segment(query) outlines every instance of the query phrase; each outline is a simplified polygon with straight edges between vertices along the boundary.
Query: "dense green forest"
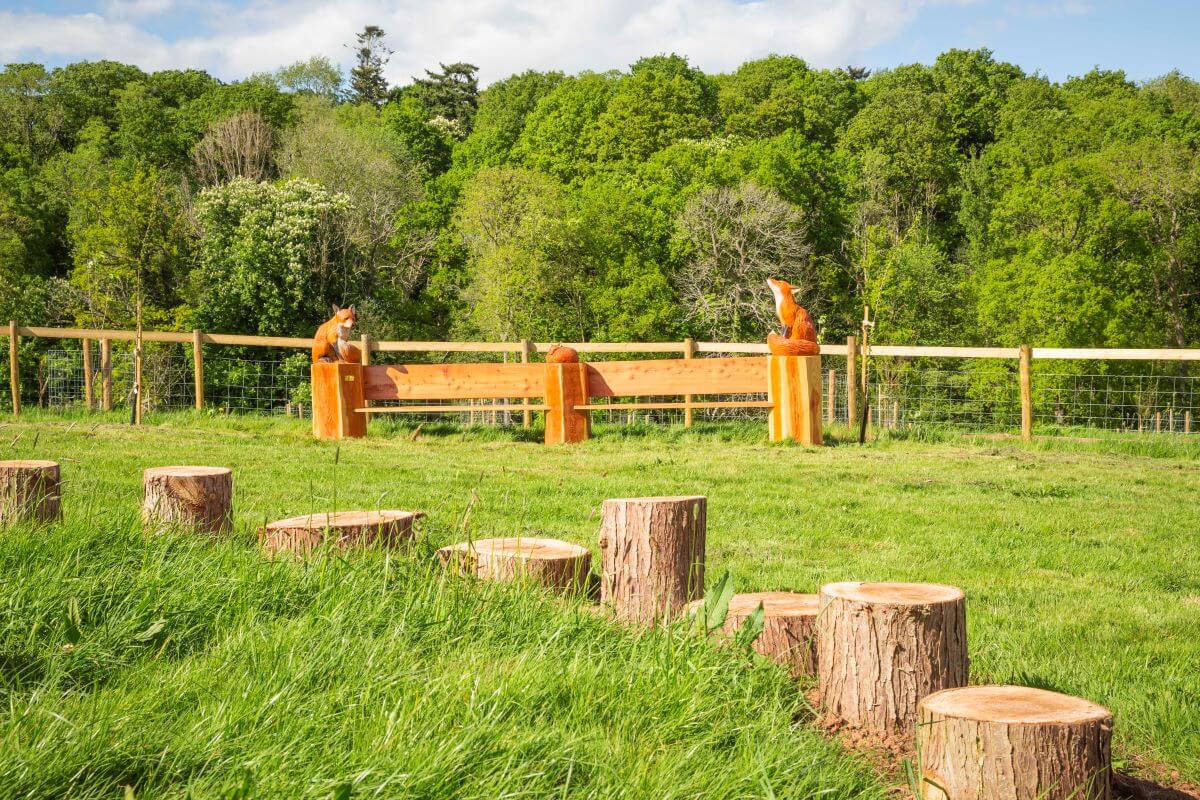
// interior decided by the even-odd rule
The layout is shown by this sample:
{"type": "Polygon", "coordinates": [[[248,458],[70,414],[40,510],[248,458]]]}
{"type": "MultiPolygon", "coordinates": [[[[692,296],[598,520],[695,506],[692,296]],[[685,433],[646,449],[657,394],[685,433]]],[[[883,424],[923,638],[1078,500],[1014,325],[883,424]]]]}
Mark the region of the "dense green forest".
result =
{"type": "Polygon", "coordinates": [[[1139,85],[1120,72],[1095,71],[1059,84],[996,60],[987,50],[946,52],[933,63],[881,71],[812,69],[796,56],[772,56],[746,63],[730,74],[706,75],[679,55],[648,56],[621,73],[524,72],[480,89],[471,63],[442,65],[404,86],[390,86],[381,78],[388,53],[383,32],[369,27],[358,37],[358,65],[347,78],[325,58],[314,58],[230,84],[195,69],[153,72],[106,60],[48,69],[36,64],[9,64],[0,75],[0,271],[9,290],[0,295],[0,320],[130,328],[141,297],[146,327],[283,335],[304,335],[327,316],[330,303],[357,303],[363,329],[377,338],[452,338],[565,340],[762,339],[771,325],[768,274],[799,284],[825,341],[855,331],[865,303],[877,314],[879,340],[904,343],[1072,346],[1188,346],[1200,329],[1200,84],[1176,72],[1139,85]]]}

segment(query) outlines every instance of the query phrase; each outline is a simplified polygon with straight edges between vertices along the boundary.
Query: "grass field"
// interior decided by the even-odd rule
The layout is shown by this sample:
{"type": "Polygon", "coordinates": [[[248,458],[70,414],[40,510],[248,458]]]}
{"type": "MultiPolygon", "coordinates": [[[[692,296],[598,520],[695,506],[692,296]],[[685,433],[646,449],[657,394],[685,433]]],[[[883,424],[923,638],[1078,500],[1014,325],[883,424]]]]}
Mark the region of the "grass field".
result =
{"type": "Polygon", "coordinates": [[[440,577],[432,549],[465,536],[543,534],[595,546],[600,502],[606,497],[698,493],[709,496],[709,581],[730,568],[739,591],[782,588],[809,591],[832,580],[928,580],[959,584],[967,593],[973,680],[1037,685],[1088,697],[1114,709],[1119,764],[1171,765],[1186,779],[1200,780],[1200,466],[1196,444],[1152,436],[1032,445],[939,437],[807,449],[765,444],[761,425],[693,431],[608,431],[584,445],[545,449],[525,432],[425,430],[416,438],[381,424],[370,439],[333,445],[313,442],[300,421],[177,416],[141,428],[51,417],[0,426],[3,457],[48,457],[64,464],[66,522],[47,528],[9,531],[0,536],[0,795],[16,797],[113,797],[128,785],[140,797],[885,797],[887,786],[870,768],[811,730],[803,693],[774,668],[675,630],[637,637],[582,608],[525,590],[440,577]],[[253,547],[253,528],[264,520],[333,507],[413,507],[429,513],[422,543],[412,552],[265,563],[253,547]],[[136,519],[142,467],[175,463],[223,464],[235,468],[237,535],[215,544],[185,534],[143,538],[136,519]]]}

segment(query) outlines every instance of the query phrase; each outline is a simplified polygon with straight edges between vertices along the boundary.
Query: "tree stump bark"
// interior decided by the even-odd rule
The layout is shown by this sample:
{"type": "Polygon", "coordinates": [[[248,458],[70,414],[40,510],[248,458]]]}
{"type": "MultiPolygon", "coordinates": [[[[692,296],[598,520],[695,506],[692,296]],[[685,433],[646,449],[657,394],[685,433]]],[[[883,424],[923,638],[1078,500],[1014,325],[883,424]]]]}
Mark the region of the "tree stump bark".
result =
{"type": "Polygon", "coordinates": [[[600,541],[602,556],[601,603],[611,606],[617,618],[628,622],[647,623],[667,620],[679,614],[690,601],[701,598],[703,592],[706,526],[706,498],[701,496],[607,499],[602,506],[600,541]]]}
{"type": "Polygon", "coordinates": [[[60,468],[57,462],[46,460],[0,460],[0,525],[8,526],[23,521],[49,522],[61,519],[60,490],[60,468]]]}
{"type": "Polygon", "coordinates": [[[936,691],[963,686],[969,680],[964,595],[958,588],[937,584],[844,582],[821,587],[818,621],[818,668],[820,697],[827,711],[839,719],[866,730],[882,733],[911,733],[917,720],[919,700],[936,691]]]}
{"type": "Polygon", "coordinates": [[[1112,715],[1107,709],[1083,699],[1039,689],[1013,686],[983,686],[944,690],[921,700],[918,739],[922,768],[922,800],[1108,800],[1112,796],[1111,747],[1112,715]]]}
{"type": "Polygon", "coordinates": [[[590,569],[591,553],[587,548],[568,542],[544,538],[522,537],[509,537],[476,540],[454,544],[437,550],[442,563],[462,574],[470,574],[485,580],[507,581],[528,579],[560,591],[575,591],[584,588],[590,569]]]}
{"type": "Polygon", "coordinates": [[[161,527],[185,526],[209,533],[227,532],[232,526],[232,504],[233,486],[232,473],[229,468],[200,466],[167,466],[144,469],[142,516],[144,523],[161,527]]]}
{"type": "Polygon", "coordinates": [[[272,556],[281,553],[305,555],[326,541],[336,547],[345,549],[377,545],[390,548],[413,538],[413,523],[422,513],[397,510],[379,510],[375,511],[348,511],[298,516],[269,523],[259,530],[260,544],[265,553],[272,556]]]}
{"type": "MultiPolygon", "coordinates": [[[[722,632],[732,635],[761,603],[764,609],[763,630],[752,646],[755,651],[788,668],[794,677],[817,674],[816,621],[819,603],[818,595],[787,592],[759,592],[738,594],[732,597],[722,632]]],[[[702,599],[689,603],[688,612],[702,612],[704,603],[702,599]]]]}

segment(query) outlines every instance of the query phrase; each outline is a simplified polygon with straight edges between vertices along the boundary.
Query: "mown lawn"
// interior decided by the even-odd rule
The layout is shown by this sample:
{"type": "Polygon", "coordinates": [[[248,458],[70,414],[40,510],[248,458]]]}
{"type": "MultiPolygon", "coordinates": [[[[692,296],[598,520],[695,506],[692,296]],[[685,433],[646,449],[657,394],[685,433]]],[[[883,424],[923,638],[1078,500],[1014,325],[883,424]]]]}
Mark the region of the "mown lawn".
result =
{"type": "Polygon", "coordinates": [[[139,429],[85,419],[45,418],[0,426],[2,457],[52,457],[64,463],[66,523],[0,535],[0,796],[111,797],[129,784],[137,797],[779,797],[882,798],[887,788],[868,768],[809,729],[803,693],[775,669],[679,632],[634,636],[583,608],[528,591],[441,579],[432,549],[461,537],[535,532],[595,546],[600,502],[606,497],[699,493],[709,496],[709,581],[730,568],[739,591],[782,588],[809,591],[832,580],[929,580],[957,584],[967,591],[973,680],[1024,683],[1086,696],[1114,709],[1119,762],[1169,764],[1190,780],[1200,777],[1200,524],[1198,446],[1152,437],[1029,446],[950,437],[809,449],[765,444],[760,426],[651,433],[608,431],[582,446],[545,448],[523,433],[407,431],[378,423],[370,439],[333,445],[311,441],[303,422],[179,416],[139,429]],[[264,520],[315,510],[379,506],[421,509],[429,514],[422,543],[410,552],[269,563],[256,555],[252,529],[264,520]],[[136,520],[141,468],[172,463],[222,464],[235,468],[237,532],[215,545],[191,536],[142,537],[136,520]]]}

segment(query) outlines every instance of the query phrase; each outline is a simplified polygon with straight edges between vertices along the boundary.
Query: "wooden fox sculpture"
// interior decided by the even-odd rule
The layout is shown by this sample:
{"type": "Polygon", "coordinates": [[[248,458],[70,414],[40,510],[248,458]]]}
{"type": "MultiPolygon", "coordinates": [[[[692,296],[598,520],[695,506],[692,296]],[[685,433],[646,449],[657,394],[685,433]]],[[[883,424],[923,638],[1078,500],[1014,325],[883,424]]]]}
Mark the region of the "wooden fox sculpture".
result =
{"type": "Polygon", "coordinates": [[[350,332],[356,321],[356,312],[353,305],[343,309],[334,304],[332,318],[319,327],[315,335],[312,350],[312,362],[338,362],[361,363],[362,359],[359,349],[349,341],[350,332]]]}
{"type": "Polygon", "coordinates": [[[820,351],[820,347],[816,340],[816,331],[808,312],[795,301],[794,293],[800,290],[783,281],[769,278],[767,283],[774,296],[777,315],[783,327],[782,334],[770,333],[767,340],[769,352],[775,355],[817,355],[820,351]]]}

